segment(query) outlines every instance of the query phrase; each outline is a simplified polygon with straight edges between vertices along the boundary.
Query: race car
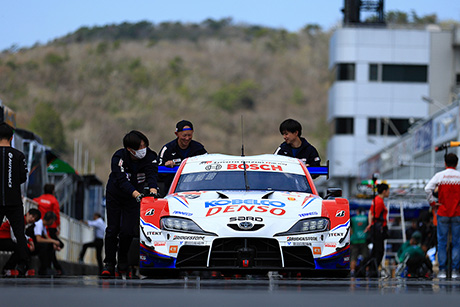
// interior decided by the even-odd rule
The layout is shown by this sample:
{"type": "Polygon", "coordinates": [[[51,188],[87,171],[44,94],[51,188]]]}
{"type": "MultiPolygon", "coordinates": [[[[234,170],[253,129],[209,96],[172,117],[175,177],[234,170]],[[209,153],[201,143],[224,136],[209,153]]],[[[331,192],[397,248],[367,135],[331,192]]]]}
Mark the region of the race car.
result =
{"type": "Polygon", "coordinates": [[[208,154],[186,159],[179,166],[168,194],[164,198],[144,197],[141,202],[140,227],[140,274],[148,276],[159,276],[191,271],[209,271],[223,274],[265,274],[271,271],[282,273],[332,272],[339,276],[345,276],[349,274],[350,221],[348,200],[342,198],[340,189],[329,189],[330,194],[323,199],[319,195],[307,168],[301,160],[279,155],[235,156],[216,154],[208,154]]]}

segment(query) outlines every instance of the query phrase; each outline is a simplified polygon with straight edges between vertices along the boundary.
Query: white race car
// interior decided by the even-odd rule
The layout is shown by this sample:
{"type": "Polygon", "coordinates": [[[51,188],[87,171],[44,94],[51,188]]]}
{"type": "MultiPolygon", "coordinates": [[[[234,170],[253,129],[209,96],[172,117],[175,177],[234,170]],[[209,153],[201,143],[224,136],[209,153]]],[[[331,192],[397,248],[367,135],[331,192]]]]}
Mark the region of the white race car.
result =
{"type": "Polygon", "coordinates": [[[162,199],[148,197],[142,198],[140,221],[140,274],[148,276],[161,276],[182,271],[200,271],[205,270],[227,274],[253,274],[274,271],[299,274],[312,271],[333,272],[338,276],[346,276],[349,272],[350,222],[348,201],[341,197],[341,190],[331,189],[332,195],[323,199],[319,196],[307,167],[298,159],[278,155],[238,156],[208,154],[185,159],[178,169],[168,195],[162,199]]]}

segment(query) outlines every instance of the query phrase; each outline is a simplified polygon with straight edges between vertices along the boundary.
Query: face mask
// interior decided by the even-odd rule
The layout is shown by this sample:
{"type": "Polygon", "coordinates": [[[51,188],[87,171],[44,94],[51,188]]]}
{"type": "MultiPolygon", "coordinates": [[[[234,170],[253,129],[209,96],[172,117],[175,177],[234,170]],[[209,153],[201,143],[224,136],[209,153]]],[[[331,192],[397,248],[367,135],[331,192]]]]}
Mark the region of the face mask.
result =
{"type": "Polygon", "coordinates": [[[134,150],[133,149],[134,153],[134,157],[136,157],[138,159],[142,159],[146,156],[147,148],[142,148],[144,149],[134,150]]]}

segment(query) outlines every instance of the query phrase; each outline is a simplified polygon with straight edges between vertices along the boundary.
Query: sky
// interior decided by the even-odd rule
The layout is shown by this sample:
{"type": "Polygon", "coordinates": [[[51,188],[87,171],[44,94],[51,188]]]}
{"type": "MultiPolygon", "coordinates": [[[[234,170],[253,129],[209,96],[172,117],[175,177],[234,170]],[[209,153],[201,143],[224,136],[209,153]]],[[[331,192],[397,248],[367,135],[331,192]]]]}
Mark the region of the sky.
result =
{"type": "MultiPolygon", "coordinates": [[[[2,0],[0,6],[0,51],[16,45],[20,47],[30,47],[36,43],[44,44],[73,32],[83,26],[91,27],[128,22],[148,21],[156,24],[167,21],[171,22],[194,23],[199,23],[209,18],[216,20],[231,17],[235,23],[242,23],[266,26],[274,28],[283,28],[292,32],[300,30],[307,24],[318,24],[324,29],[329,29],[337,25],[344,18],[341,10],[344,5],[344,0],[223,0],[69,0],[2,0]]],[[[420,16],[436,13],[440,20],[450,19],[460,21],[460,0],[386,0],[384,4],[384,12],[397,10],[410,13],[413,9],[420,16]]]]}

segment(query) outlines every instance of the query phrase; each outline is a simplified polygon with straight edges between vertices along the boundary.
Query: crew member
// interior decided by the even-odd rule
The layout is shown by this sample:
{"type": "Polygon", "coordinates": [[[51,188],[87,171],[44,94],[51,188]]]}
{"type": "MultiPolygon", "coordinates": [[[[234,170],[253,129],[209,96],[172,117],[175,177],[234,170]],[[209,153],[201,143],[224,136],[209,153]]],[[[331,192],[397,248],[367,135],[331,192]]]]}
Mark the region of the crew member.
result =
{"type": "MultiPolygon", "coordinates": [[[[281,155],[288,156],[300,159],[304,162],[306,166],[320,166],[321,159],[318,152],[314,146],[307,142],[305,138],[301,137],[302,132],[302,128],[301,124],[297,121],[293,119],[287,119],[281,123],[279,129],[280,133],[283,135],[284,141],[277,149],[274,153],[276,155],[281,155]]],[[[317,175],[311,177],[315,178],[318,177],[317,175]]]]}
{"type": "Polygon", "coordinates": [[[139,229],[140,205],[144,190],[148,190],[150,194],[157,195],[157,175],[158,169],[157,154],[148,148],[149,142],[146,136],[138,131],[134,130],[126,134],[123,140],[123,144],[124,148],[117,150],[114,154],[111,161],[111,171],[107,185],[106,192],[107,225],[105,237],[105,257],[104,261],[105,265],[101,274],[104,277],[110,277],[115,275],[115,266],[117,263],[119,274],[126,274],[128,269],[128,254],[129,248],[134,237],[138,235],[139,229]]]}
{"type": "MultiPolygon", "coordinates": [[[[160,160],[159,165],[170,167],[178,166],[186,158],[208,153],[202,144],[192,139],[194,130],[192,122],[185,120],[181,120],[176,125],[176,129],[175,134],[177,138],[163,146],[160,152],[160,160]]],[[[164,183],[164,195],[168,192],[175,174],[163,174],[159,177],[164,183]]]]}
{"type": "Polygon", "coordinates": [[[24,276],[27,269],[27,244],[24,232],[24,211],[21,193],[21,184],[27,180],[28,171],[24,154],[18,150],[11,147],[11,142],[13,137],[14,131],[12,127],[5,123],[0,123],[0,178],[1,182],[0,193],[0,222],[6,216],[9,221],[14,234],[17,240],[18,263],[17,268],[19,275],[24,276]]]}

